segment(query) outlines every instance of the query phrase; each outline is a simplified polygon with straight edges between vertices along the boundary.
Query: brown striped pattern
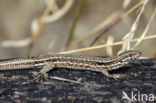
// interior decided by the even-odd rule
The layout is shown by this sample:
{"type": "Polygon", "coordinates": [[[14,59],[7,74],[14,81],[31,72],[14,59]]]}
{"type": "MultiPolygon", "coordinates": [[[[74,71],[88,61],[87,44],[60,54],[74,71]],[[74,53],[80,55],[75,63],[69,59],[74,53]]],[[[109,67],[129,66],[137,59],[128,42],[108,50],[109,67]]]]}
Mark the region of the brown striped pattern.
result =
{"type": "Polygon", "coordinates": [[[141,54],[139,51],[134,51],[130,50],[125,52],[124,52],[120,54],[119,55],[112,58],[106,58],[90,56],[81,56],[63,55],[59,54],[45,55],[44,57],[44,55],[37,57],[20,59],[16,59],[4,62],[0,62],[0,70],[7,70],[22,69],[26,69],[34,67],[43,66],[44,66],[48,63],[54,63],[55,67],[73,68],[74,69],[81,69],[95,71],[100,71],[99,68],[102,68],[108,71],[112,70],[117,69],[124,66],[128,64],[132,61],[138,58],[141,54]]]}

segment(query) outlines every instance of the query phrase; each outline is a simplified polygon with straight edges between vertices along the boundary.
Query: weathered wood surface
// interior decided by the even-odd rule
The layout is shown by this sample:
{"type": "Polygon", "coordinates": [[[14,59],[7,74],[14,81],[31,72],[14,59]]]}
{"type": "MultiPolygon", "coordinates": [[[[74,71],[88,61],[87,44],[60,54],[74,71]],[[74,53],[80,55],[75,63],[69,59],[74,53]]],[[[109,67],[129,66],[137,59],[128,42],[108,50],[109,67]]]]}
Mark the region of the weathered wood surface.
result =
{"type": "Polygon", "coordinates": [[[5,71],[0,72],[0,99],[1,103],[8,103],[14,102],[21,103],[25,102],[42,103],[60,102],[65,103],[73,102],[78,103],[83,103],[81,102],[90,103],[92,102],[97,103],[101,103],[101,102],[105,103],[109,102],[110,103],[126,103],[127,101],[125,100],[121,101],[121,99],[123,95],[123,91],[129,96],[130,96],[132,91],[137,93],[148,94],[155,94],[156,96],[156,59],[147,59],[145,60],[139,60],[140,62],[136,61],[130,66],[121,68],[115,71],[112,71],[111,74],[119,75],[124,76],[120,79],[116,80],[107,78],[100,73],[96,72],[86,71],[79,71],[71,70],[63,68],[61,69],[57,69],[57,68],[49,72],[49,78],[48,80],[44,80],[44,78],[40,78],[39,80],[31,81],[34,77],[33,76],[34,73],[40,70],[39,68],[35,68],[27,70],[23,70],[5,71]],[[64,81],[58,80],[53,79],[54,76],[57,77],[65,78],[70,80],[74,80],[72,82],[68,81],[64,81]]]}

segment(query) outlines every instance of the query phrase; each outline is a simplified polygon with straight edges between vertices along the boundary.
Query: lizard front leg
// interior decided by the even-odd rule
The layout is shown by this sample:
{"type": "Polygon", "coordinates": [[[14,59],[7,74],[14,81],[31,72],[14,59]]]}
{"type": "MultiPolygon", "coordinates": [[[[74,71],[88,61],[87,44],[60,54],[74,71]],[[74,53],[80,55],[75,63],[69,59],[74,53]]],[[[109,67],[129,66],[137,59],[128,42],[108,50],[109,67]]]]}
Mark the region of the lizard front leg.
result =
{"type": "Polygon", "coordinates": [[[55,66],[54,63],[49,62],[47,63],[46,63],[44,67],[43,66],[43,70],[42,68],[38,74],[37,73],[37,78],[39,78],[42,74],[46,80],[48,79],[48,75],[47,72],[48,72],[53,69],[54,69],[55,66]]]}

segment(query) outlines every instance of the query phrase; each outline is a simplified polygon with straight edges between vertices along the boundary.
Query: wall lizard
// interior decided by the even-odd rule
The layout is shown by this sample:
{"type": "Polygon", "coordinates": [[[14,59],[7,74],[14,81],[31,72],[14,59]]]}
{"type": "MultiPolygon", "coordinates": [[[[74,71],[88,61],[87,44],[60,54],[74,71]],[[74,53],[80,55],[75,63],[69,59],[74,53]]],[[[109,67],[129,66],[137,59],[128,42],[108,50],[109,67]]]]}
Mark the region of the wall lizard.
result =
{"type": "Polygon", "coordinates": [[[110,75],[108,71],[111,71],[119,68],[125,66],[136,59],[141,55],[141,52],[132,50],[129,50],[111,58],[105,58],[93,56],[81,56],[83,55],[77,56],[61,54],[42,55],[37,57],[24,58],[20,59],[16,59],[0,62],[0,71],[10,70],[21,69],[19,70],[26,69],[27,69],[35,67],[42,67],[42,68],[38,74],[38,76],[43,75],[47,80],[48,76],[47,72],[55,68],[69,68],[85,70],[95,71],[100,72],[106,76],[111,78],[115,78],[114,76],[110,75]]]}

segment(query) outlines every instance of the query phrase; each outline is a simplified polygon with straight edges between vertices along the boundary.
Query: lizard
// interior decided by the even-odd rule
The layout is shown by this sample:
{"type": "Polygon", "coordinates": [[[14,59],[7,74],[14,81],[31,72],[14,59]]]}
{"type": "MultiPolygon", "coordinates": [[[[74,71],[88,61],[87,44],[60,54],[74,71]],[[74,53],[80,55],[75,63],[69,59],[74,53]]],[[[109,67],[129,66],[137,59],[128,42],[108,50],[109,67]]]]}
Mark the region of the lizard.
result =
{"type": "Polygon", "coordinates": [[[100,72],[107,77],[116,79],[117,78],[108,72],[116,69],[120,69],[118,68],[123,67],[129,64],[140,57],[141,53],[140,51],[128,50],[116,56],[110,58],[106,58],[94,56],[85,56],[81,55],[77,56],[64,54],[53,54],[41,55],[36,57],[22,58],[5,61],[0,62],[0,71],[13,70],[19,69],[20,70],[25,69],[29,69],[35,67],[42,67],[42,69],[38,72],[37,76],[43,75],[46,80],[48,78],[48,74],[46,73],[55,68],[70,68],[84,70],[88,70],[93,71],[100,72]]]}

